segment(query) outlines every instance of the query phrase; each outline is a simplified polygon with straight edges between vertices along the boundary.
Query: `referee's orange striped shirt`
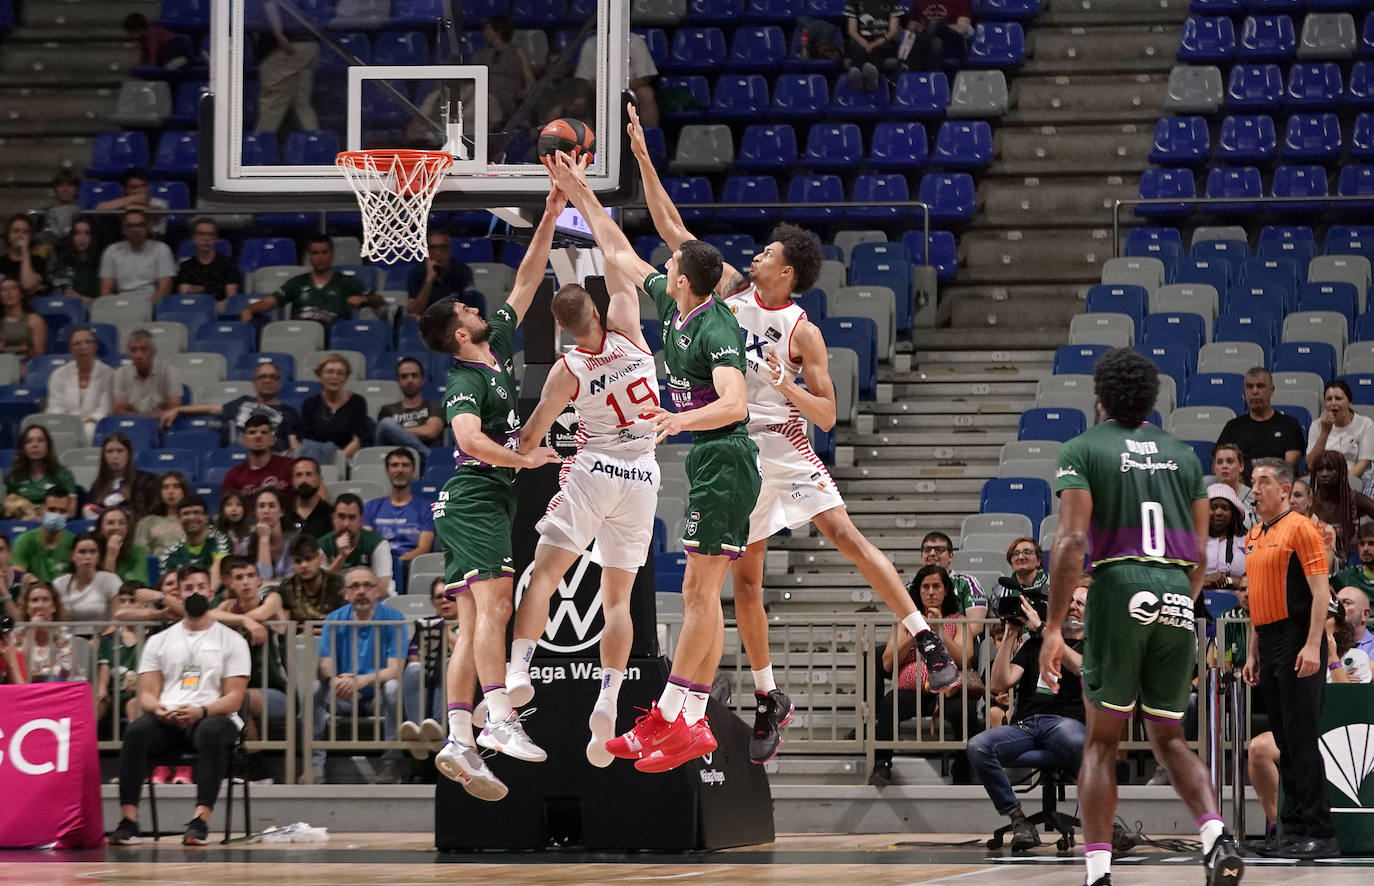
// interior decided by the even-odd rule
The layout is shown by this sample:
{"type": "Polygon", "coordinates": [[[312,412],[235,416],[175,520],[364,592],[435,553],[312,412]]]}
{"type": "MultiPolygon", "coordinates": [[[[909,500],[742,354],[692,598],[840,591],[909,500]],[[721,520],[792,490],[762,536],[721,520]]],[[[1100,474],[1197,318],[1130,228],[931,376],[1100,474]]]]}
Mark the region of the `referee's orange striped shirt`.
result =
{"type": "Polygon", "coordinates": [[[1245,563],[1248,582],[1249,606],[1252,622],[1258,626],[1280,621],[1291,616],[1300,616],[1304,621],[1310,616],[1311,592],[1306,577],[1327,574],[1325,548],[1319,533],[1311,521],[1290,509],[1271,522],[1256,524],[1247,534],[1245,563]]]}

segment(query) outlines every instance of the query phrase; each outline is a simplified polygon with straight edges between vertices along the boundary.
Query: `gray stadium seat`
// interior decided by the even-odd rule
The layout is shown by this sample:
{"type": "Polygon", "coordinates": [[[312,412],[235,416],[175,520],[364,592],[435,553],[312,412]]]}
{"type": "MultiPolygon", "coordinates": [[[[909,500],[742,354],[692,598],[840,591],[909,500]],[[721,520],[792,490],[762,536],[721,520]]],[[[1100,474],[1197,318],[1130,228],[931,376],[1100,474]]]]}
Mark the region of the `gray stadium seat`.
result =
{"type": "Polygon", "coordinates": [[[242,396],[256,396],[255,391],[251,381],[216,381],[203,383],[195,389],[195,403],[208,403],[223,404],[242,396]]]}
{"type": "Polygon", "coordinates": [[[58,454],[59,462],[64,466],[70,468],[81,466],[90,466],[99,467],[102,455],[102,447],[82,447],[69,448],[58,454]]]}
{"type": "Polygon", "coordinates": [[[1276,391],[1276,397],[1280,394],[1300,394],[1321,401],[1326,381],[1319,375],[1311,372],[1274,372],[1272,376],[1276,391]]]}
{"type": "MultiPolygon", "coordinates": [[[[1190,297],[1180,296],[1175,294],[1166,302],[1161,303],[1161,313],[1170,313],[1193,314],[1202,320],[1204,328],[1204,341],[1210,340],[1212,323],[1213,318],[1207,314],[1205,305],[1201,306],[1201,310],[1197,310],[1197,303],[1190,297]]],[[[1156,312],[1152,309],[1152,313],[1156,312]]]]}
{"type": "MultiPolygon", "coordinates": [[[[139,324],[129,330],[131,333],[135,327],[148,331],[151,336],[159,357],[164,359],[170,356],[184,352],[188,342],[188,334],[185,325],[179,322],[152,321],[139,324]]],[[[122,339],[127,350],[128,334],[123,334],[122,339]]]]}
{"type": "Polygon", "coordinates": [[[325,331],[321,323],[311,320],[283,320],[268,323],[262,330],[259,345],[260,351],[302,354],[320,350],[324,347],[325,331]]]}
{"type": "Polygon", "coordinates": [[[388,606],[400,612],[406,619],[411,621],[434,614],[433,605],[428,593],[412,594],[407,592],[394,595],[385,601],[388,606]]]}
{"type": "Polygon", "coordinates": [[[686,14],[686,0],[633,0],[631,7],[631,17],[637,26],[650,26],[675,25],[680,23],[686,14]]]}
{"type": "Polygon", "coordinates": [[[18,383],[20,374],[20,360],[18,354],[7,353],[0,355],[0,384],[5,385],[18,383]]]}
{"type": "Polygon", "coordinates": [[[836,419],[838,423],[852,424],[855,419],[858,399],[858,354],[852,349],[827,346],[827,350],[830,373],[835,388],[836,400],[836,419]]]}
{"type": "Polygon", "coordinates": [[[1342,313],[1331,311],[1298,311],[1290,314],[1284,318],[1281,341],[1286,342],[1326,342],[1336,350],[1336,366],[1342,365],[1343,355],[1349,334],[1347,319],[1342,313]]]}
{"type": "Polygon", "coordinates": [[[388,491],[382,494],[389,494],[390,486],[385,467],[377,464],[368,464],[364,465],[356,465],[350,468],[348,483],[357,483],[375,485],[388,491]]]}
{"type": "Polygon", "coordinates": [[[1160,259],[1149,257],[1118,257],[1109,259],[1103,263],[1100,283],[1108,285],[1141,285],[1150,294],[1165,284],[1166,276],[1165,267],[1160,259]]]}
{"type": "Polygon", "coordinates": [[[367,371],[367,361],[365,356],[360,352],[352,350],[332,349],[314,351],[297,356],[297,374],[307,377],[313,375],[313,368],[327,356],[337,355],[347,361],[350,367],[349,384],[365,379],[367,371]]]}
{"type": "Polygon", "coordinates": [[[1077,410],[1083,414],[1086,425],[1090,427],[1096,423],[1095,396],[1091,391],[1078,393],[1060,390],[1050,390],[1036,395],[1035,407],[1064,410],[1069,409],[1077,410]]]}
{"type": "Polygon", "coordinates": [[[1184,283],[1163,285],[1149,296],[1149,312],[1154,313],[1182,311],[1200,314],[1206,321],[1210,340],[1211,321],[1217,316],[1219,307],[1219,296],[1215,287],[1205,284],[1184,283]]]}
{"type": "Polygon", "coordinates": [[[1159,377],[1160,381],[1160,391],[1157,397],[1155,407],[1162,415],[1166,415],[1174,409],[1177,403],[1177,384],[1173,377],[1162,373],[1159,377]]]}
{"type": "Polygon", "coordinates": [[[1167,430],[1176,437],[1186,440],[1216,440],[1227,421],[1236,416],[1230,408],[1207,406],[1205,407],[1181,407],[1175,410],[1168,421],[1167,430]]]}
{"type": "Polygon", "coordinates": [[[962,70],[955,75],[951,90],[950,100],[946,113],[949,118],[985,118],[1000,117],[1008,112],[1010,105],[1009,94],[1005,76],[1001,70],[962,70]]]}
{"type": "Polygon", "coordinates": [[[1076,394],[1086,394],[1090,396],[1094,394],[1094,384],[1092,376],[1087,374],[1061,374],[1041,377],[1037,382],[1036,391],[1037,397],[1042,394],[1052,392],[1064,392],[1076,394]]]}
{"type": "Polygon", "coordinates": [[[827,311],[830,316],[842,316],[864,317],[874,320],[877,330],[877,355],[880,362],[891,363],[895,341],[895,295],[890,288],[882,286],[849,286],[842,288],[827,298],[827,311]]]}
{"type": "Polygon", "coordinates": [[[993,513],[971,514],[963,518],[960,531],[961,537],[977,534],[999,534],[1013,537],[1031,535],[1031,522],[1024,514],[1010,513],[993,513]]]}
{"type": "Polygon", "coordinates": [[[1054,482],[1057,467],[1055,459],[1042,458],[1040,459],[1011,459],[999,465],[998,473],[999,477],[1036,477],[1044,480],[1052,486],[1054,482]]]}
{"type": "Polygon", "coordinates": [[[1042,520],[1039,527],[1038,535],[1038,539],[1042,549],[1048,550],[1052,547],[1054,536],[1057,531],[1057,527],[1059,520],[1058,513],[1049,515],[1042,520]]]}
{"type": "MultiPolygon", "coordinates": [[[[80,416],[68,414],[46,413],[34,413],[24,417],[21,423],[21,436],[22,430],[34,425],[42,426],[52,435],[60,434],[71,435],[79,438],[83,436],[83,422],[80,416]]],[[[54,452],[61,452],[56,446],[54,440],[54,452]]]]}
{"type": "Polygon", "coordinates": [[[851,251],[854,246],[861,243],[888,243],[886,234],[880,231],[866,230],[842,230],[835,233],[833,244],[840,249],[843,255],[843,260],[847,265],[850,261],[851,251]]]}
{"type": "Polygon", "coordinates": [[[334,255],[334,264],[343,266],[359,265],[363,263],[361,256],[361,242],[356,236],[332,236],[334,255]]]}
{"type": "Polygon", "coordinates": [[[390,380],[355,380],[349,380],[348,389],[362,395],[367,400],[369,416],[375,417],[383,405],[399,401],[401,397],[398,383],[390,380]]]}
{"type": "Polygon", "coordinates": [[[1001,574],[1007,568],[1005,550],[970,550],[957,550],[953,555],[951,566],[951,571],[958,572],[991,572],[995,571],[1001,574]]]}
{"type": "Polygon", "coordinates": [[[1012,459],[1034,459],[1045,458],[1056,459],[1062,444],[1056,441],[1026,440],[1018,440],[1005,443],[999,452],[999,464],[1012,459]]]}
{"type": "Polygon", "coordinates": [[[108,295],[95,299],[90,307],[88,320],[93,323],[104,323],[121,325],[131,322],[140,322],[150,320],[152,316],[152,298],[148,296],[108,295]]]}
{"type": "Polygon", "coordinates": [[[995,550],[1006,547],[1018,536],[1004,533],[974,533],[961,536],[960,547],[965,547],[971,550],[995,550]]]}
{"type": "Polygon", "coordinates": [[[1354,16],[1348,12],[1325,13],[1311,12],[1305,15],[1296,57],[1303,59],[1322,59],[1345,60],[1353,57],[1357,48],[1358,36],[1354,16]]]}
{"type": "Polygon", "coordinates": [[[422,462],[421,454],[409,447],[399,447],[388,445],[374,445],[360,448],[350,460],[351,469],[355,471],[361,467],[375,467],[385,469],[385,460],[387,454],[397,448],[406,448],[416,457],[417,473],[422,462]]]}
{"type": "Polygon", "coordinates": [[[285,281],[309,271],[306,267],[299,265],[280,265],[278,266],[264,266],[251,273],[245,283],[246,291],[267,295],[273,295],[285,281]]]}
{"type": "Polygon", "coordinates": [[[1246,230],[1243,226],[1235,225],[1218,225],[1208,226],[1204,225],[1195,228],[1190,239],[1190,249],[1194,248],[1201,243],[1214,240],[1236,240],[1248,242],[1248,235],[1246,230]]]}
{"type": "Polygon", "coordinates": [[[1345,353],[1342,372],[1346,374],[1374,372],[1374,341],[1355,341],[1348,344],[1345,353]]]}
{"type": "Polygon", "coordinates": [[[1171,70],[1166,90],[1166,95],[1163,105],[1165,111],[1183,114],[1209,114],[1218,112],[1221,108],[1224,96],[1223,78],[1218,66],[1200,66],[1178,65],[1171,70]]]}
{"type": "MultiPolygon", "coordinates": [[[[79,465],[68,468],[77,485],[83,489],[89,490],[97,478],[99,471],[98,465],[79,465]]],[[[53,434],[54,451],[61,451],[65,448],[71,448],[70,444],[61,441],[69,441],[73,444],[75,440],[84,440],[84,434],[74,437],[67,435],[59,435],[53,434]]]]}
{"type": "Polygon", "coordinates": [[[1204,345],[1199,351],[1197,361],[1197,373],[1233,372],[1243,374],[1251,368],[1265,365],[1265,352],[1258,344],[1251,342],[1213,342],[1204,345]]]}
{"type": "Polygon", "coordinates": [[[703,173],[722,172],[734,165],[734,144],[730,128],[722,124],[691,124],[683,127],[679,134],[676,149],[669,166],[674,173],[703,173]]]}
{"type": "Polygon", "coordinates": [[[158,128],[170,114],[173,107],[169,84],[163,81],[132,80],[122,82],[111,117],[113,121],[127,127],[139,127],[158,128]]]}
{"type": "Polygon", "coordinates": [[[343,480],[329,484],[329,490],[336,499],[339,494],[350,493],[358,495],[364,502],[388,495],[388,487],[385,482],[362,480],[343,480]]]}
{"type": "Polygon", "coordinates": [[[1321,255],[1313,258],[1309,263],[1307,277],[1308,282],[1348,282],[1355,285],[1358,295],[1359,312],[1366,310],[1366,294],[1371,284],[1371,263],[1367,257],[1358,255],[1321,255]]]}
{"type": "Polygon", "coordinates": [[[1069,344],[1101,344],[1113,347],[1128,347],[1134,344],[1135,332],[1133,319],[1126,314],[1110,313],[1078,314],[1071,319],[1069,344]]]}
{"type": "Polygon", "coordinates": [[[176,366],[182,375],[183,383],[191,386],[192,390],[197,392],[198,401],[200,387],[205,384],[224,380],[227,374],[227,361],[223,354],[211,352],[187,352],[175,354],[165,355],[164,359],[171,365],[176,366]]]}
{"type": "Polygon", "coordinates": [[[515,270],[502,263],[474,262],[467,264],[474,275],[474,287],[485,296],[490,310],[494,310],[508,299],[514,283],[515,270]]]}
{"type": "Polygon", "coordinates": [[[815,286],[829,295],[837,292],[847,284],[847,271],[844,263],[833,260],[824,260],[815,286]]]}

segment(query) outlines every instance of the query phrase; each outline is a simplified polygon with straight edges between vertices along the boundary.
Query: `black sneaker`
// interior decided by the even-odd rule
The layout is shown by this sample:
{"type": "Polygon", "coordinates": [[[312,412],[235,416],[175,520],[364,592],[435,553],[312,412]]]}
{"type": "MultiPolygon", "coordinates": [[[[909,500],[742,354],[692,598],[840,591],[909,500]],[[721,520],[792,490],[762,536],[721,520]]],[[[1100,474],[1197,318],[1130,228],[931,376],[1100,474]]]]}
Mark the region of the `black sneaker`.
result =
{"type": "Polygon", "coordinates": [[[110,845],[135,845],[141,843],[138,823],[126,817],[121,819],[115,830],[109,834],[108,841],[110,845]]]}
{"type": "Polygon", "coordinates": [[[1040,837],[1036,828],[1027,818],[1023,817],[1013,822],[1010,846],[1012,852],[1023,852],[1028,851],[1041,845],[1040,837]]]}
{"type": "Polygon", "coordinates": [[[1085,886],[1111,886],[1112,882],[1110,873],[1103,875],[1088,885],[1085,880],[1085,886]]]}
{"type": "Polygon", "coordinates": [[[929,690],[934,693],[940,693],[950,691],[958,687],[961,681],[961,672],[939,638],[933,631],[928,629],[921,632],[914,640],[927,668],[929,690]]]}
{"type": "Polygon", "coordinates": [[[750,760],[757,764],[762,764],[772,759],[778,752],[782,743],[781,729],[789,723],[795,710],[795,706],[789,697],[777,688],[766,693],[755,691],[756,707],[756,714],[754,726],[749,746],[750,760]]]}
{"type": "Polygon", "coordinates": [[[1304,836],[1295,838],[1284,847],[1283,856],[1304,860],[1312,860],[1339,857],[1341,853],[1335,838],[1315,838],[1304,836]]]}
{"type": "Polygon", "coordinates": [[[1245,864],[1234,839],[1229,832],[1224,830],[1204,859],[1207,886],[1236,886],[1241,880],[1244,874],[1245,864]]]}
{"type": "Polygon", "coordinates": [[[208,843],[208,823],[200,817],[195,817],[188,822],[183,838],[183,845],[203,846],[208,843]]]}

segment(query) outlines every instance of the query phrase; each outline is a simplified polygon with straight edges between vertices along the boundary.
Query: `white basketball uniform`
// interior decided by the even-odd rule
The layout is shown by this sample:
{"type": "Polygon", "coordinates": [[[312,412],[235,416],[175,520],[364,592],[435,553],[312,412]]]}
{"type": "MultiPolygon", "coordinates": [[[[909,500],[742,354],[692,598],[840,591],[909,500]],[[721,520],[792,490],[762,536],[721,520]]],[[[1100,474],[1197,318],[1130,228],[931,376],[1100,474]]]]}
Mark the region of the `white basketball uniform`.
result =
{"type": "Polygon", "coordinates": [[[622,334],[608,330],[599,352],[592,353],[576,347],[559,357],[578,382],[573,401],[579,422],[577,453],[560,469],[560,490],[551,500],[544,516],[536,526],[541,542],[579,554],[597,537],[603,566],[633,571],[645,564],[651,539],[661,477],[655,456],[656,425],[641,416],[642,411],[658,404],[658,383],[653,356],[622,334]]]}
{"type": "Polygon", "coordinates": [[[802,368],[791,348],[795,327],[807,317],[806,312],[792,301],[777,309],[763,306],[752,283],[726,299],[743,332],[747,370],[745,374],[749,417],[748,432],[758,447],[762,479],[760,492],[750,519],[749,544],[767,538],[783,528],[795,529],[810,522],[817,514],[844,504],[830,475],[813,450],[807,435],[807,424],[797,407],[785,398],[772,383],[768,359],[770,351],[776,355],[787,378],[795,380],[802,368]]]}

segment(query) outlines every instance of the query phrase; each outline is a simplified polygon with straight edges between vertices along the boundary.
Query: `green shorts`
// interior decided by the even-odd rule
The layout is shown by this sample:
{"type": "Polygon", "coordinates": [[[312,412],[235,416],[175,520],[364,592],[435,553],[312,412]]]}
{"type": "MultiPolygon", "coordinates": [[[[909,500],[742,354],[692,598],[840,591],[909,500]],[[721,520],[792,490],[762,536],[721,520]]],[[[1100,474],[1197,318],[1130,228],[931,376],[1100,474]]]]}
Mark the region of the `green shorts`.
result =
{"type": "Polygon", "coordinates": [[[682,542],[684,551],[711,556],[724,555],[734,560],[743,554],[748,542],[750,520],[761,486],[757,446],[746,434],[737,433],[719,438],[694,443],[687,457],[685,467],[691,486],[682,542]]]}
{"type": "Polygon", "coordinates": [[[445,591],[451,595],[466,590],[471,582],[513,576],[512,535],[516,504],[512,470],[500,468],[484,468],[457,473],[446,482],[433,506],[435,532],[445,556],[445,591]]]}
{"type": "Polygon", "coordinates": [[[1127,718],[1138,702],[1146,718],[1179,722],[1186,712],[1192,679],[1196,672],[1197,642],[1188,574],[1182,568],[1125,562],[1100,566],[1095,573],[1086,608],[1082,676],[1085,695],[1098,709],[1127,718]]]}

